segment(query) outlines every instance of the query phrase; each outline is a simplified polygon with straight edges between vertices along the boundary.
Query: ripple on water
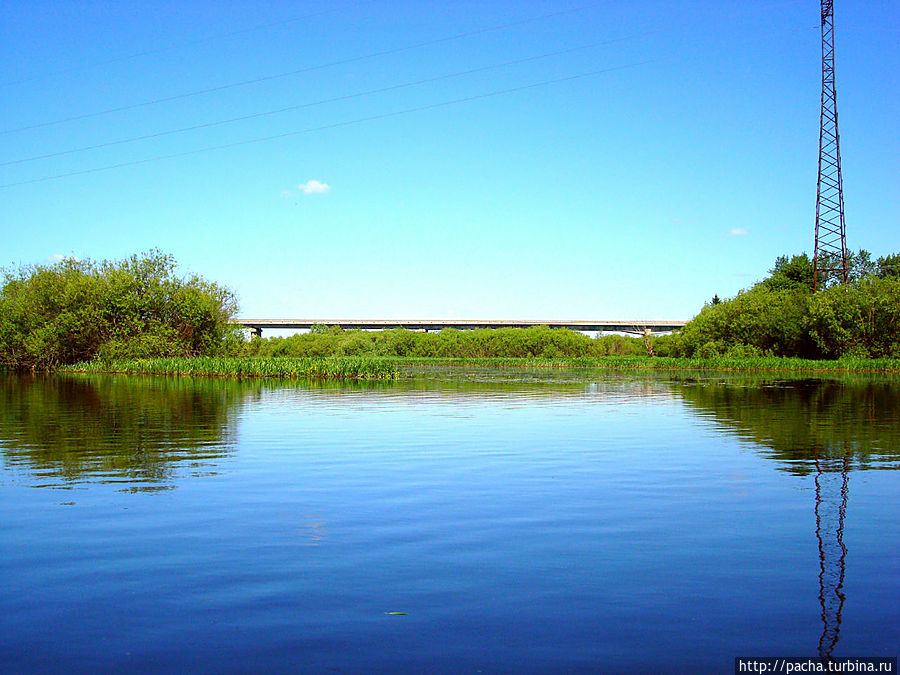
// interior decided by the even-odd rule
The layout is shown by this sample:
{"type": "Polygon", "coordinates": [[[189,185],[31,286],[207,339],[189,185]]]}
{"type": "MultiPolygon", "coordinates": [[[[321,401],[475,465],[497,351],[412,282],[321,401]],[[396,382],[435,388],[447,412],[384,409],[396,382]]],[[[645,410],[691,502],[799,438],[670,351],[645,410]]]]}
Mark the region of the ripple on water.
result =
{"type": "Polygon", "coordinates": [[[739,653],[815,654],[823,627],[821,565],[843,567],[844,560],[829,543],[840,526],[847,551],[842,614],[824,620],[842,622],[835,654],[880,654],[899,642],[893,600],[900,590],[900,539],[882,523],[896,521],[900,393],[895,385],[769,384],[723,378],[688,382],[661,376],[555,376],[518,381],[508,373],[495,382],[482,372],[477,377],[369,384],[279,385],[213,381],[112,378],[0,382],[0,517],[4,555],[0,557],[0,654],[14,671],[42,670],[64,662],[73,672],[135,667],[216,672],[245,670],[248,663],[265,670],[385,669],[457,672],[462,669],[508,671],[527,663],[536,671],[730,670],[739,653]],[[848,497],[839,518],[845,473],[848,497]]]}

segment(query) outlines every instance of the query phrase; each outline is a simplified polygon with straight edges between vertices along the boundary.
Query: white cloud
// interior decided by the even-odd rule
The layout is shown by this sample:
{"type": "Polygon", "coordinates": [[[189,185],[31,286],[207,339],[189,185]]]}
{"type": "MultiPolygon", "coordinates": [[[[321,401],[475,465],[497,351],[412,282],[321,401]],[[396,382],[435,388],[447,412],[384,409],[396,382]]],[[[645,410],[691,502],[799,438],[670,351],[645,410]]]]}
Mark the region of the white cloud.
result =
{"type": "Polygon", "coordinates": [[[743,228],[734,228],[729,231],[729,235],[734,236],[744,236],[749,234],[749,231],[743,228]]]}
{"type": "Polygon", "coordinates": [[[305,194],[309,195],[312,194],[322,194],[327,192],[330,190],[330,186],[326,183],[315,180],[310,180],[305,183],[300,184],[296,187],[305,194]]]}
{"type": "Polygon", "coordinates": [[[68,255],[61,254],[57,253],[47,258],[47,262],[54,263],[60,262],[66,260],[73,260],[76,262],[80,262],[80,258],[72,254],[68,255]]]}

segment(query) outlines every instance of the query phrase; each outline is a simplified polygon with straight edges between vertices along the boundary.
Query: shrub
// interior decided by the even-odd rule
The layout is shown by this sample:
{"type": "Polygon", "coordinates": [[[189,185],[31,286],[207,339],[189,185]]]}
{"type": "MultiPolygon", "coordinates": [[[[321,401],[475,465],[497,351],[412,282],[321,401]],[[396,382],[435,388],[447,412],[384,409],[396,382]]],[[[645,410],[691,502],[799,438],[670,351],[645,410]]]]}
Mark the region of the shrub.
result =
{"type": "Polygon", "coordinates": [[[898,256],[883,257],[872,263],[868,252],[863,250],[850,256],[850,284],[837,284],[834,272],[819,286],[824,289],[814,294],[811,289],[812,265],[807,256],[780,257],[768,278],[729,300],[705,306],[697,316],[685,326],[679,335],[669,339],[670,355],[687,356],[710,356],[714,354],[739,357],[767,355],[791,357],[836,359],[845,356],[865,358],[893,357],[900,353],[900,278],[891,274],[898,256]]]}
{"type": "Polygon", "coordinates": [[[33,266],[5,272],[0,293],[0,363],[15,369],[48,369],[63,364],[94,359],[161,356],[190,356],[218,353],[226,342],[239,341],[237,330],[228,324],[236,311],[234,296],[227,289],[195,276],[184,279],[175,276],[175,259],[156,250],[118,262],[105,261],[100,263],[67,259],[51,265],[33,266]]]}

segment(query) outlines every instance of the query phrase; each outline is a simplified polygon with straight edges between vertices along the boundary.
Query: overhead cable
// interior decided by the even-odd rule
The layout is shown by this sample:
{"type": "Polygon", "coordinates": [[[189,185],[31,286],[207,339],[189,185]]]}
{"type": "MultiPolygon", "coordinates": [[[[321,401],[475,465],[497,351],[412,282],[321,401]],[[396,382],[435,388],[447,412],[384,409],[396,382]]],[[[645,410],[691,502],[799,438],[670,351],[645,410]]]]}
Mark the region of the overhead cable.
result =
{"type": "Polygon", "coordinates": [[[356,98],[457,78],[469,75],[539,60],[633,39],[639,35],[619,38],[564,49],[443,75],[436,76],[316,101],[219,120],[111,141],[3,162],[0,162],[0,166],[11,166],[56,157],[94,150],[208,128],[236,122],[249,120],[356,98]]]}
{"type": "Polygon", "coordinates": [[[142,159],[15,182],[0,185],[2,189],[111,170],[231,148],[333,129],[420,112],[537,88],[577,80],[621,70],[634,68],[658,61],[660,59],[650,59],[643,61],[585,72],[569,76],[536,82],[518,86],[420,106],[304,129],[176,153],[151,157],[142,159]]]}
{"type": "Polygon", "coordinates": [[[0,135],[4,135],[46,127],[174,101],[251,85],[301,74],[395,54],[497,31],[573,12],[585,6],[581,6],[503,24],[496,25],[443,37],[324,63],[284,72],[159,98],[41,123],[0,131],[0,135]]]}
{"type": "MultiPolygon", "coordinates": [[[[220,39],[280,26],[336,12],[343,8],[332,7],[328,9],[299,16],[209,36],[153,49],[149,49],[82,65],[73,66],[54,71],[39,73],[16,80],[0,83],[0,87],[12,86],[55,76],[102,66],[175,50],[220,39]]],[[[356,0],[356,4],[360,4],[361,0],[356,0]]]]}

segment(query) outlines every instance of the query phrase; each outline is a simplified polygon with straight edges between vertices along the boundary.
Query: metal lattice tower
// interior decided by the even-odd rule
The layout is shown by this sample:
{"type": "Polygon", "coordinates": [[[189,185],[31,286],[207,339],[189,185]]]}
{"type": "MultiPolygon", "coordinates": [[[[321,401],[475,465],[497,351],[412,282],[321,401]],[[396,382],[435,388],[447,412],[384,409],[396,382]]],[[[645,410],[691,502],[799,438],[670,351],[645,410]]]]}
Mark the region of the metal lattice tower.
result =
{"type": "Polygon", "coordinates": [[[816,290],[831,278],[837,278],[845,285],[848,281],[848,257],[845,226],[835,81],[834,52],[833,0],[821,0],[822,48],[822,84],[818,175],[815,233],[814,262],[814,286],[816,290]]]}

